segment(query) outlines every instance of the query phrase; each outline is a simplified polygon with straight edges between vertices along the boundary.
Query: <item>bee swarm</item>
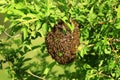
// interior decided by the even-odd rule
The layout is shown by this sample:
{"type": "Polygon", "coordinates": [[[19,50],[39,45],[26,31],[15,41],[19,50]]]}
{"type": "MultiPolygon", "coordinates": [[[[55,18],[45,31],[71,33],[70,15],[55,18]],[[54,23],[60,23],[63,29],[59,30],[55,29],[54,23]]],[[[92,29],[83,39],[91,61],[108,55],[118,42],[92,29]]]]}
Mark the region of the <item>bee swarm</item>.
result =
{"type": "Polygon", "coordinates": [[[63,22],[62,21],[58,21],[58,24],[55,25],[50,32],[49,31],[46,37],[45,41],[47,48],[48,52],[52,57],[54,59],[60,64],[65,64],[73,62],[76,57],[76,54],[75,54],[77,50],[77,46],[81,43],[79,41],[80,35],[79,26],[78,28],[79,24],[78,26],[77,22],[73,21],[72,22],[74,25],[74,29],[72,33],[71,31],[67,25],[63,22]],[[65,33],[64,31],[65,28],[65,33]]]}

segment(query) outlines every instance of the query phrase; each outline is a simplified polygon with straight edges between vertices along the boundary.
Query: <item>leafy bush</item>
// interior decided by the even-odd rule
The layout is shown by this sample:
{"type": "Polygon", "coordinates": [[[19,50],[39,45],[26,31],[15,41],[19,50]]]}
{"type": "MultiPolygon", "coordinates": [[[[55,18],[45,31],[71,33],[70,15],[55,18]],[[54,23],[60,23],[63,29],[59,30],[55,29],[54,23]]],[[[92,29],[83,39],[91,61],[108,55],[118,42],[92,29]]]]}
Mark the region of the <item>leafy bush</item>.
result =
{"type": "Polygon", "coordinates": [[[43,79],[52,80],[64,80],[68,79],[69,80],[73,79],[80,80],[119,80],[120,78],[120,37],[119,33],[120,31],[120,4],[119,0],[64,0],[1,0],[0,3],[0,13],[1,13],[5,14],[4,23],[0,25],[0,79],[3,80],[12,79],[13,80],[40,80],[38,79],[45,80],[43,79]],[[74,20],[78,22],[80,26],[80,46],[78,47],[77,58],[73,63],[65,65],[60,65],[53,60],[51,58],[48,54],[44,40],[44,39],[46,35],[57,22],[60,19],[66,22],[70,17],[74,20]],[[10,23],[9,27],[5,27],[7,26],[4,24],[9,22],[10,23]],[[7,79],[5,78],[3,76],[7,76],[7,79]]]}

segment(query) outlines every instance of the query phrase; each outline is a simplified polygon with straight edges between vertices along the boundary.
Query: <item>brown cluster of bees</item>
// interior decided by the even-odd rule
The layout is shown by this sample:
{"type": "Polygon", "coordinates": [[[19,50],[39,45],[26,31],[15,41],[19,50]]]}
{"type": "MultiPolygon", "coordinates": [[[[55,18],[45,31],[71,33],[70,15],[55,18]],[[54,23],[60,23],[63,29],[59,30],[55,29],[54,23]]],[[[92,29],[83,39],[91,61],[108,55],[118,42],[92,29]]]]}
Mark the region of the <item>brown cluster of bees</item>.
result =
{"type": "Polygon", "coordinates": [[[72,23],[74,25],[74,29],[72,33],[70,29],[63,21],[59,20],[61,21],[57,21],[59,22],[55,25],[54,26],[50,32],[48,32],[48,33],[45,40],[48,52],[52,57],[54,59],[60,64],[66,64],[70,63],[74,61],[76,57],[77,45],[78,47],[80,43],[79,38],[80,40],[80,35],[79,26],[77,22],[73,21],[72,20],[70,24],[72,23]]]}

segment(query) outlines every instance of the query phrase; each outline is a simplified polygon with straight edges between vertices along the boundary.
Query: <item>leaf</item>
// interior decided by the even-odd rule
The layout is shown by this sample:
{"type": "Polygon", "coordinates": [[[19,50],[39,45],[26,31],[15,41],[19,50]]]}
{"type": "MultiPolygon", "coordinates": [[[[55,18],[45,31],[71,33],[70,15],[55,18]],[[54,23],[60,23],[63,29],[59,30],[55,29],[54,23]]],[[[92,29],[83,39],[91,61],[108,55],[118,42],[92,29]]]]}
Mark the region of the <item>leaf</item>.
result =
{"type": "Polygon", "coordinates": [[[7,3],[5,0],[1,0],[0,3],[0,5],[3,5],[7,3]]]}
{"type": "Polygon", "coordinates": [[[12,9],[11,12],[13,12],[14,15],[19,15],[23,16],[24,14],[24,12],[20,11],[22,10],[12,9]]]}
{"type": "Polygon", "coordinates": [[[45,69],[43,74],[47,75],[50,69],[51,68],[47,68],[45,69]]]}
{"type": "Polygon", "coordinates": [[[112,70],[115,66],[115,61],[114,60],[110,60],[108,63],[108,70],[112,70]]]}
{"type": "Polygon", "coordinates": [[[33,58],[27,58],[22,61],[24,62],[29,61],[33,58]]]}
{"type": "Polygon", "coordinates": [[[42,36],[42,37],[46,35],[49,28],[47,24],[48,23],[43,23],[43,24],[40,30],[39,31],[42,36]]]}
{"type": "Polygon", "coordinates": [[[59,52],[58,56],[61,57],[63,56],[63,53],[61,52],[59,52]]]}
{"type": "Polygon", "coordinates": [[[74,24],[73,23],[69,24],[71,23],[66,23],[69,28],[70,28],[71,32],[75,31],[74,30],[74,24]]]}
{"type": "Polygon", "coordinates": [[[22,2],[17,3],[15,4],[15,8],[20,10],[21,9],[25,9],[26,5],[22,2]]]}
{"type": "Polygon", "coordinates": [[[77,15],[75,18],[80,21],[83,22],[85,22],[86,16],[84,15],[77,15]]]}
{"type": "Polygon", "coordinates": [[[4,18],[4,22],[6,22],[10,20],[8,19],[10,18],[6,17],[4,18]]]}
{"type": "Polygon", "coordinates": [[[114,73],[116,77],[120,77],[120,69],[118,67],[115,71],[115,73],[114,73]]]}
{"type": "Polygon", "coordinates": [[[119,29],[120,29],[120,22],[116,24],[116,28],[119,29]]]}
{"type": "Polygon", "coordinates": [[[47,75],[49,72],[53,67],[56,63],[57,62],[53,62],[47,66],[44,71],[43,74],[47,75]]]}
{"type": "Polygon", "coordinates": [[[110,47],[106,47],[104,50],[105,54],[110,54],[112,52],[110,47]]]}
{"type": "Polygon", "coordinates": [[[117,11],[117,18],[120,18],[120,6],[119,4],[117,11]]]}
{"type": "Polygon", "coordinates": [[[0,70],[0,80],[11,80],[9,73],[8,75],[8,70],[7,69],[4,69],[0,70]]]}
{"type": "Polygon", "coordinates": [[[91,22],[92,21],[97,17],[95,13],[94,12],[94,7],[92,7],[88,15],[88,21],[91,22]]]}
{"type": "Polygon", "coordinates": [[[35,38],[36,36],[36,32],[34,31],[31,32],[31,37],[35,38]]]}
{"type": "MultiPolygon", "coordinates": [[[[67,18],[68,17],[63,17],[62,20],[67,26],[67,28],[68,26],[71,31],[72,33],[74,29],[74,25],[71,21],[71,23],[66,22],[67,18]]],[[[63,29],[65,32],[67,31],[63,28],[63,29]]]]}
{"type": "Polygon", "coordinates": [[[35,25],[37,31],[38,30],[39,30],[41,26],[41,22],[39,20],[37,21],[36,22],[36,27],[35,25]]]}
{"type": "Polygon", "coordinates": [[[27,49],[32,50],[31,46],[26,44],[24,45],[27,49]]]}
{"type": "Polygon", "coordinates": [[[28,13],[25,17],[36,18],[36,15],[32,13],[28,13]]]}
{"type": "Polygon", "coordinates": [[[3,33],[5,29],[3,25],[0,25],[0,34],[2,34],[3,33]]]}
{"type": "Polygon", "coordinates": [[[87,47],[83,49],[79,52],[79,55],[82,57],[84,57],[85,54],[87,54],[87,47]]]}
{"type": "Polygon", "coordinates": [[[78,51],[80,51],[86,46],[84,44],[80,44],[78,47],[78,51]]]}
{"type": "Polygon", "coordinates": [[[83,56],[88,53],[87,52],[88,47],[87,46],[89,41],[83,41],[85,42],[80,42],[82,43],[78,46],[78,50],[81,57],[85,57],[83,56]]]}
{"type": "Polygon", "coordinates": [[[65,24],[67,19],[68,19],[65,15],[61,20],[62,20],[65,24]]]}
{"type": "Polygon", "coordinates": [[[28,36],[28,31],[26,26],[23,26],[21,29],[21,30],[23,33],[23,39],[25,40],[28,36]]]}

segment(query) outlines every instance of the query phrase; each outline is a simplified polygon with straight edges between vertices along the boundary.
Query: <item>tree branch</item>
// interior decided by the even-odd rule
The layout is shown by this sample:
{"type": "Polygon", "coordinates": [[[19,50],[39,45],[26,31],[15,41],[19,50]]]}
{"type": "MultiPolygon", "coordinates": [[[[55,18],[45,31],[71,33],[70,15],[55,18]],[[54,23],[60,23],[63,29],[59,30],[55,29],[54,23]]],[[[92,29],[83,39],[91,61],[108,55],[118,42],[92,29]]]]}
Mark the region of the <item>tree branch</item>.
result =
{"type": "Polygon", "coordinates": [[[13,36],[9,35],[5,30],[4,32],[7,36],[11,38],[15,38],[20,36],[20,34],[13,36]]]}
{"type": "Polygon", "coordinates": [[[34,74],[29,70],[25,71],[32,76],[41,80],[45,80],[45,79],[34,74]]]}

